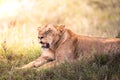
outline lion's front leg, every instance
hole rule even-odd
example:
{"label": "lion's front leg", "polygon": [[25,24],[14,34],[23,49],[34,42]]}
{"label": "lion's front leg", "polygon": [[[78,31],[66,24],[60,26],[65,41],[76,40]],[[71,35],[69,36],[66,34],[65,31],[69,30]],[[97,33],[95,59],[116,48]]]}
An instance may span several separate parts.
{"label": "lion's front leg", "polygon": [[43,57],[41,57],[34,61],[36,62],[33,63],[33,67],[38,67],[48,62],[48,61],[45,56]]}
{"label": "lion's front leg", "polygon": [[23,69],[35,67],[38,67],[48,62],[49,61],[45,59],[47,58],[40,56],[42,57],[40,57],[37,59],[25,65],[18,69]]}
{"label": "lion's front leg", "polygon": [[61,62],[59,62],[56,60],[49,62],[39,67],[37,70],[46,69],[54,68],[55,67],[59,65],[60,65]]}
{"label": "lion's front leg", "polygon": [[35,61],[33,61],[17,69],[21,69],[30,68],[34,66],[33,63],[34,65]]}

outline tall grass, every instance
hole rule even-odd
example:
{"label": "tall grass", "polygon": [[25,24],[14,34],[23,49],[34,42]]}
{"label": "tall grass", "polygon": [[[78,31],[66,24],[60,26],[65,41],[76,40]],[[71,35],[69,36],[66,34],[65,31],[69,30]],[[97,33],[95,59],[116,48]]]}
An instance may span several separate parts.
{"label": "tall grass", "polygon": [[14,43],[23,45],[25,46],[30,44],[31,46],[33,43],[37,43],[37,27],[42,25],[43,24],[52,23],[65,24],[66,26],[67,27],[80,34],[87,35],[99,36],[104,37],[115,37],[120,31],[119,23],[120,21],[120,17],[119,12],[120,14],[119,0],[106,0],[108,1],[100,0],[86,0],[82,1],[74,0],[68,1],[70,0],[50,0],[52,1],[46,0],[21,0],[11,0],[13,1],[5,0],[1,0],[0,2],[1,6],[0,7],[0,43],[3,43],[5,40],[7,44],[9,44],[13,45]]}
{"label": "tall grass", "polygon": [[[31,69],[15,70],[14,68],[15,66],[19,66],[29,62],[30,61],[34,59],[39,56],[38,54],[34,54],[35,57],[33,57],[33,54],[27,55],[17,55],[10,53],[12,54],[8,54],[4,55],[2,61],[0,61],[0,80],[119,80],[120,76],[120,54],[115,54],[111,56],[107,55],[94,55],[93,57],[84,59],[84,58],[79,61],[78,61],[74,63],[69,64],[67,63],[59,65],[61,66],[56,66],[56,67],[52,69],[53,68],[46,70],[39,70],[39,71],[35,69]],[[14,58],[11,58],[12,57]]]}

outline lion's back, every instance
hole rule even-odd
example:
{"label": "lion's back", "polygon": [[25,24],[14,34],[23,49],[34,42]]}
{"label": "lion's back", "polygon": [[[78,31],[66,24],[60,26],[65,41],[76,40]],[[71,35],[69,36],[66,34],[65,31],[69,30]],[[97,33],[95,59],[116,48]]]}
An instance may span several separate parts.
{"label": "lion's back", "polygon": [[77,35],[76,40],[76,42],[74,46],[76,47],[75,53],[76,52],[83,55],[87,55],[95,53],[96,54],[107,54],[116,53],[120,53],[120,39],[114,38],[110,38],[112,39],[108,38],[95,37],[83,36]]}

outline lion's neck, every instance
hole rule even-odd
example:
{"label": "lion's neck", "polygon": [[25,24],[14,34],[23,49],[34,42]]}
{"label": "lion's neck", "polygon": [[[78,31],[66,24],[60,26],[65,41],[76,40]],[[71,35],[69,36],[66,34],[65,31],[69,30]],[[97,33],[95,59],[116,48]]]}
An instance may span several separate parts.
{"label": "lion's neck", "polygon": [[56,49],[63,43],[70,37],[69,33],[67,29],[66,28],[60,36],[60,39],[58,41],[54,46],[54,49]]}
{"label": "lion's neck", "polygon": [[67,29],[66,28],[64,32],[62,36],[61,34],[61,37],[59,41],[59,43],[63,43],[64,42],[70,37],[69,30]]}

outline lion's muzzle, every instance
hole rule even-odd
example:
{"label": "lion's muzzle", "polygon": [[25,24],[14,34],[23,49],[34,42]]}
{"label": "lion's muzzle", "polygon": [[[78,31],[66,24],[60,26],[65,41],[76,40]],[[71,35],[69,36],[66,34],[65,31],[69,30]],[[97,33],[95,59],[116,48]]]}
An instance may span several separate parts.
{"label": "lion's muzzle", "polygon": [[40,42],[42,48],[49,48],[50,47],[49,43],[46,43]]}

